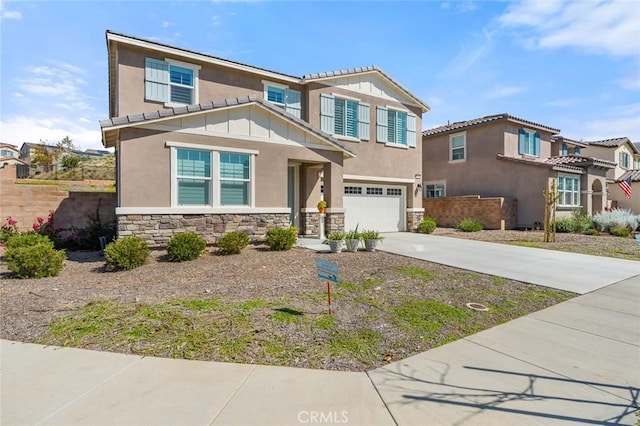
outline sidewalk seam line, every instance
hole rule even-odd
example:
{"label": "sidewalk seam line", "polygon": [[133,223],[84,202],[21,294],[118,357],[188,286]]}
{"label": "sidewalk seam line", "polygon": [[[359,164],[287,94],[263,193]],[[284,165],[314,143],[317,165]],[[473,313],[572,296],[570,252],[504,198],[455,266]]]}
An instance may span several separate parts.
{"label": "sidewalk seam line", "polygon": [[209,423],[209,425],[212,425],[224,410],[229,403],[247,381],[249,378],[255,371],[258,366],[253,364],[251,369],[244,379],[241,382],[234,390],[229,396],[221,407],[218,411],[213,417]]}
{"label": "sidewalk seam line", "polygon": [[400,426],[397,420],[394,416],[386,402],[382,396],[375,383],[369,374],[369,371],[365,371],[365,373],[371,384],[378,395],[384,406],[387,410],[391,418],[396,426]]}
{"label": "sidewalk seam line", "polygon": [[551,324],[579,332],[587,334],[601,338],[628,345],[635,347],[640,347],[640,345],[609,337],[601,335],[596,333],[583,330],[563,324],[552,321],[534,317],[529,316],[531,319],[549,324]]}
{"label": "sidewalk seam line", "polygon": [[562,303],[573,303],[581,306],[585,306],[605,311],[610,312],[615,312],[615,313],[627,315],[632,317],[640,319],[640,315],[636,315],[631,313],[625,312],[620,311],[608,308],[597,306],[590,304],[574,300],[578,299],[582,296],[579,296],[574,299],[570,299]]}

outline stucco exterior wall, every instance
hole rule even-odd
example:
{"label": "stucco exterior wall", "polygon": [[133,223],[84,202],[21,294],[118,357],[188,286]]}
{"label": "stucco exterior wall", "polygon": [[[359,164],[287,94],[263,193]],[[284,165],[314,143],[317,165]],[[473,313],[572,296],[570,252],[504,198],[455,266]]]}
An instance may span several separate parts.
{"label": "stucco exterior wall", "polygon": [[[582,151],[584,155],[606,160],[616,163],[616,168],[608,171],[607,176],[608,179],[613,180],[617,179],[628,170],[633,168],[633,160],[634,154],[631,148],[626,144],[619,147],[609,147],[590,145]],[[630,165],[629,169],[622,168],[619,163],[619,155],[621,152],[625,152],[629,154],[630,158]]]}
{"label": "stucco exterior wall", "polygon": [[337,151],[319,150],[268,143],[264,143],[172,132],[161,132],[143,129],[126,129],[121,133],[122,141],[118,152],[120,163],[120,207],[171,207],[170,187],[171,183],[170,149],[165,145],[167,141],[190,143],[206,146],[212,146],[247,149],[260,151],[255,160],[255,207],[278,207],[282,208],[287,206],[287,166],[289,161],[309,162],[318,164],[333,162],[338,168],[342,167],[342,153]]}
{"label": "stucco exterior wall", "polygon": [[617,202],[617,207],[620,209],[629,209],[636,214],[640,214],[640,182],[632,182],[632,196],[631,200],[626,198],[623,192],[617,184],[610,184],[608,188],[609,190],[609,199]]}

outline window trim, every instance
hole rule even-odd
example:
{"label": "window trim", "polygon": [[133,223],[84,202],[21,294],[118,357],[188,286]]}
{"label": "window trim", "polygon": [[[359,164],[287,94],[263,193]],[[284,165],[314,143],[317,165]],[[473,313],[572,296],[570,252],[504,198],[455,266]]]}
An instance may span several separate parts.
{"label": "window trim", "polygon": [[[206,209],[214,210],[223,209],[227,210],[232,209],[255,209],[255,159],[260,151],[227,147],[213,146],[179,142],[167,141],[164,146],[170,149],[170,187],[171,209]],[[212,169],[209,187],[210,195],[210,203],[207,205],[178,205],[177,149],[187,149],[192,150],[207,151],[211,153],[211,169]],[[221,181],[220,172],[220,153],[246,154],[249,155],[249,166],[248,205],[221,205],[220,185]],[[216,172],[212,172],[215,168]]]}
{"label": "window trim", "polygon": [[[518,137],[517,141],[518,145],[518,153],[524,157],[535,158],[540,158],[541,154],[542,142],[542,137],[539,132],[525,128],[520,128],[518,131]],[[524,150],[521,150],[520,138],[521,132],[527,135],[527,139],[525,145]],[[530,140],[529,135],[533,135],[533,154],[528,151]]]}
{"label": "window trim", "polygon": [[[263,87],[263,99],[267,102],[285,111],[290,113],[298,118],[302,119],[303,102],[302,99],[302,91],[297,89],[293,89],[288,85],[267,80],[261,80]],[[268,90],[269,86],[279,89],[284,90],[284,103],[280,103],[274,102],[268,100]],[[300,100],[299,105],[299,109],[296,105],[294,108],[295,103],[288,103],[288,96],[291,91],[298,93]],[[293,109],[299,111],[299,115],[293,114],[290,110]]]}
{"label": "window trim", "polygon": [[[164,61],[168,63],[169,67],[168,71],[170,76],[172,65],[184,68],[191,69],[193,72],[193,98],[191,104],[184,104],[171,101],[171,87],[175,84],[172,84],[169,77],[168,86],[168,100],[164,104],[165,106],[170,107],[178,107],[188,105],[199,104],[199,73],[201,66],[184,62],[169,58],[165,58]],[[176,86],[181,87],[188,87],[186,86],[182,86],[176,84]]]}
{"label": "window trim", "polygon": [[[448,161],[451,165],[451,163],[459,163],[466,162],[467,158],[467,131],[463,132],[459,132],[454,134],[449,134],[449,156]],[[456,150],[463,149],[463,159],[453,159],[453,151],[454,149],[452,144],[454,137],[464,136],[464,143],[462,148],[460,147],[455,148]]]}
{"label": "window trim", "polygon": [[[581,206],[581,180],[579,176],[566,174],[558,174],[557,179],[558,180],[557,185],[559,198],[558,201],[558,207],[567,208],[575,208]],[[572,197],[572,204],[565,204],[565,195],[568,191],[566,189],[560,190],[560,179],[564,179],[563,189],[566,185],[566,179],[571,179],[577,182],[577,190],[574,185],[571,190]],[[577,203],[576,200],[576,194],[577,196]]]}
{"label": "window trim", "polygon": [[[371,139],[370,116],[371,106],[360,99],[338,93],[320,93],[320,124],[321,130],[329,134],[336,139],[352,142],[367,142]],[[356,132],[356,136],[347,135],[347,105],[350,101],[356,104],[354,128]],[[344,101],[344,134],[336,133],[336,125],[337,121],[336,116],[336,107],[337,101]],[[324,106],[326,101],[330,101],[331,107],[326,110]],[[368,111],[363,114],[362,111]]]}
{"label": "window trim", "polygon": [[[443,198],[447,196],[446,194],[447,190],[446,180],[433,180],[431,181],[424,181],[423,184],[423,198]],[[431,186],[429,185],[441,185],[442,187],[442,194],[444,194],[440,197],[427,197],[427,186]]]}

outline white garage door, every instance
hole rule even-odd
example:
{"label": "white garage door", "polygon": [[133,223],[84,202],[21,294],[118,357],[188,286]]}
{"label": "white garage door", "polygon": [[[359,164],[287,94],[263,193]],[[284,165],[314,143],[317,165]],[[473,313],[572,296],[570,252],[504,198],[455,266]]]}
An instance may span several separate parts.
{"label": "white garage door", "polygon": [[405,188],[401,186],[390,186],[355,184],[345,184],[344,189],[344,195],[343,202],[345,210],[345,230],[355,229],[357,225],[359,230],[368,229],[377,230],[381,232],[393,232],[405,230],[404,219],[404,210]]}

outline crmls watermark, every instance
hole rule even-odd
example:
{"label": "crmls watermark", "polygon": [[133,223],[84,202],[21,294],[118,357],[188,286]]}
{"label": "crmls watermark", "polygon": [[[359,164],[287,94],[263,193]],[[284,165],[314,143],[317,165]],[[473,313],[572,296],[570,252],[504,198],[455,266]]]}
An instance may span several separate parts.
{"label": "crmls watermark", "polygon": [[299,423],[304,424],[345,424],[349,422],[348,413],[347,411],[326,411],[299,411],[297,418]]}

